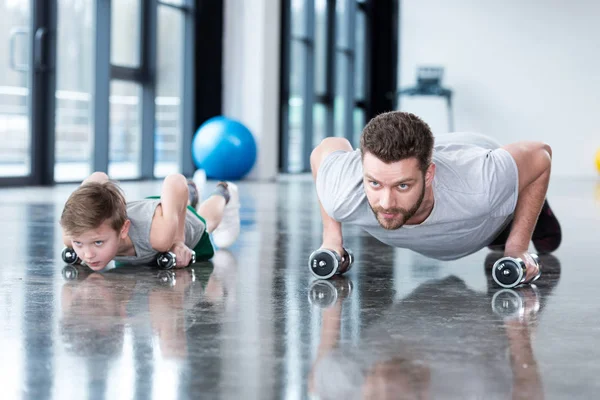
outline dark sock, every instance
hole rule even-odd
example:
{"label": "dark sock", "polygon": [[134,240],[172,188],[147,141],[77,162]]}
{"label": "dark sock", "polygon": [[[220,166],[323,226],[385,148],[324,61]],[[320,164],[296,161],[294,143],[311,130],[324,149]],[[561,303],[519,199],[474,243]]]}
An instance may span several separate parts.
{"label": "dark sock", "polygon": [[216,187],[216,188],[212,194],[213,195],[219,195],[225,198],[226,203],[227,205],[230,199],[230,195],[227,184],[226,182],[219,182]]}

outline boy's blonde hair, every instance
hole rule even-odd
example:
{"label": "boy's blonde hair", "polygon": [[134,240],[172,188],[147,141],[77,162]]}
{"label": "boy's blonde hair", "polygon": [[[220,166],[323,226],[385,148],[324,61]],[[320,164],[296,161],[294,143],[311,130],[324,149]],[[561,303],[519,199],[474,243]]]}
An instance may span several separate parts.
{"label": "boy's blonde hair", "polygon": [[90,182],[82,185],[70,195],[65,205],[61,216],[60,223],[66,233],[73,236],[80,235],[90,230],[98,228],[103,222],[108,221],[111,227],[118,233],[121,229],[127,219],[126,203],[125,198],[119,187],[111,181],[101,183],[97,182]]}

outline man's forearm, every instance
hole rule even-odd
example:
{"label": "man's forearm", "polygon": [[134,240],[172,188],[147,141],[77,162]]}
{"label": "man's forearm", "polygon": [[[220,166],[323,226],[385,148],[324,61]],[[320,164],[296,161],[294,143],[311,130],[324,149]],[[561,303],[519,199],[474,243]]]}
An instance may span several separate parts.
{"label": "man's forearm", "polygon": [[513,220],[512,228],[506,244],[506,252],[526,252],[528,248],[537,220],[545,199],[549,182],[550,174],[550,168],[547,168],[539,177],[530,184],[521,190],[519,194]]}
{"label": "man's forearm", "polygon": [[323,243],[327,243],[329,245],[337,245],[341,247],[343,244],[343,240],[341,223],[337,221],[328,215],[325,211],[321,205],[320,205],[323,227]]}

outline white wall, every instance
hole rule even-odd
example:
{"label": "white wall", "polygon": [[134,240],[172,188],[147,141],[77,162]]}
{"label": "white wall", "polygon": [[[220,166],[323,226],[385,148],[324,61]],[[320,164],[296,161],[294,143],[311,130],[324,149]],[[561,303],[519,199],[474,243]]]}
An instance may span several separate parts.
{"label": "white wall", "polygon": [[[504,143],[526,139],[547,141],[554,149],[553,176],[593,177],[598,175],[594,165],[594,154],[600,147],[600,126],[597,121],[600,107],[600,2],[591,0],[503,0],[401,0],[400,84],[402,88],[415,84],[416,66],[426,64],[444,65],[446,69],[445,85],[455,90],[455,130],[477,131],[494,137]],[[435,132],[447,131],[445,108],[442,100],[402,97],[401,109],[414,112],[430,122]]]}
{"label": "white wall", "polygon": [[279,95],[280,77],[279,73],[280,55],[280,0],[225,0],[224,32],[223,115],[242,121],[254,135],[257,142],[258,152],[257,162],[247,178],[257,180],[275,180],[278,170],[279,136]]}

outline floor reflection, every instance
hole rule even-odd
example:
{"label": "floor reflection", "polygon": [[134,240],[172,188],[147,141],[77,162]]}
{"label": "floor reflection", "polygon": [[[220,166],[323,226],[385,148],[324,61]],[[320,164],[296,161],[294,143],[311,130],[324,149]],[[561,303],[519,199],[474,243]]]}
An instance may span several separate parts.
{"label": "floor reflection", "polygon": [[[97,273],[82,267],[63,267],[58,217],[71,187],[39,188],[0,191],[0,217],[5,235],[0,244],[6,266],[0,269],[0,338],[2,399],[182,399],[198,398],[253,399],[356,398],[475,398],[594,398],[600,389],[600,351],[595,343],[598,321],[597,227],[600,217],[593,184],[564,181],[565,189],[553,197],[553,207],[572,218],[564,220],[564,242],[556,256],[542,256],[543,276],[531,286],[499,291],[490,275],[491,267],[500,254],[482,251],[455,262],[441,262],[384,245],[354,227],[344,227],[345,245],[355,253],[355,265],[348,275],[325,282],[314,281],[307,267],[307,256],[321,244],[321,228],[318,204],[306,197],[313,189],[310,182],[242,183],[242,233],[234,248],[218,252],[213,261],[182,270],[160,271],[154,268],[124,267]],[[143,195],[156,192],[159,182],[124,184],[125,192]]]}
{"label": "floor reflection", "polygon": [[309,391],[320,399],[353,398],[361,399],[438,398],[509,398],[544,399],[542,376],[532,346],[539,318],[549,297],[559,281],[561,265],[554,256],[543,256],[544,274],[537,284],[511,289],[498,290],[493,284],[490,271],[494,261],[503,255],[490,253],[483,264],[491,284],[487,293],[473,291],[460,279],[454,276],[425,282],[408,295],[387,308],[381,317],[365,328],[359,343],[340,341],[343,310],[352,294],[352,282],[345,278],[313,284],[310,296],[311,302],[322,308],[322,315],[319,347],[308,378]]}

